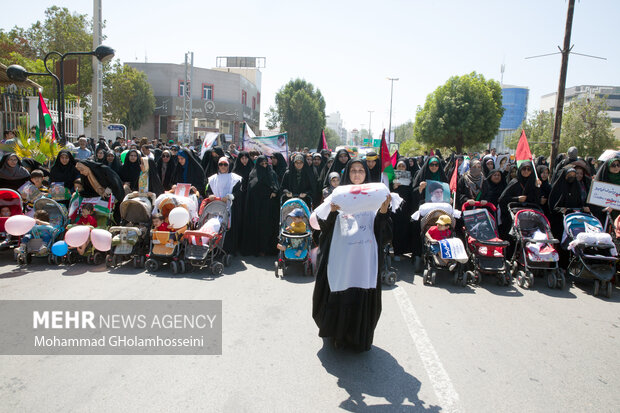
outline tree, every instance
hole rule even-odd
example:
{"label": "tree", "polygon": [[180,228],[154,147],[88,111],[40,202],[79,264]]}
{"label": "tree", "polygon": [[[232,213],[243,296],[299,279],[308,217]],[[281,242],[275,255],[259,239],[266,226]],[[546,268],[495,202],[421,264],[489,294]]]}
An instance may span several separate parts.
{"label": "tree", "polygon": [[148,82],[145,73],[129,66],[125,65],[121,65],[117,60],[110,70],[105,73],[103,81],[104,85],[103,104],[104,116],[110,121],[123,124],[130,130],[138,129],[148,117],[152,115],[155,107],[155,100],[152,88]]}
{"label": "tree", "polygon": [[334,148],[343,144],[341,136],[339,136],[337,132],[330,128],[326,128],[325,131],[325,135],[327,143],[329,148],[334,149]]}
{"label": "tree", "polygon": [[[608,107],[605,98],[598,98],[591,99],[578,99],[571,102],[565,110],[563,115],[559,149],[559,153],[566,153],[569,147],[573,146],[577,147],[580,156],[591,156],[598,157],[605,149],[615,149],[618,143],[614,136],[611,121],[606,111]],[[549,156],[551,147],[554,117],[550,112],[536,112],[534,116],[522,124],[528,139],[532,153],[539,155]],[[520,129],[506,140],[507,145],[512,148],[516,148],[521,131]]]}
{"label": "tree", "polygon": [[414,134],[414,123],[410,120],[405,123],[394,128],[393,132],[395,137],[395,142],[402,143],[408,140],[413,138]]}
{"label": "tree", "polygon": [[302,79],[295,79],[283,86],[278,92],[275,99],[276,108],[271,107],[267,114],[267,127],[279,127],[282,132],[287,131],[290,147],[311,147],[315,145],[317,136],[320,136],[321,130],[325,128],[325,101],[319,89]]}
{"label": "tree", "polygon": [[446,146],[455,149],[457,153],[461,153],[464,147],[474,146],[478,144],[490,142],[497,133],[503,113],[501,88],[498,82],[491,80],[487,80],[481,75],[473,72],[463,76],[454,76],[428,96],[423,108],[418,108],[414,128],[414,136],[419,142],[429,144],[433,146]]}

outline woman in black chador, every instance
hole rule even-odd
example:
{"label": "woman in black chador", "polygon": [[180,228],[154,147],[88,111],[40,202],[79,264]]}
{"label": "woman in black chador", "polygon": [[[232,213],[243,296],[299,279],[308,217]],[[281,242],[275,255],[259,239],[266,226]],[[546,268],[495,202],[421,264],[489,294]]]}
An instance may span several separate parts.
{"label": "woman in black chador", "polygon": [[343,170],[351,158],[347,150],[345,149],[340,149],[337,153],[333,163],[329,169],[325,168],[321,179],[322,185],[321,189],[325,188],[329,186],[329,181],[328,179],[329,173],[334,172],[341,174]]}
{"label": "woman in black chador", "polygon": [[[340,212],[338,205],[331,204],[331,211],[325,220],[318,218],[321,234],[317,263],[318,267],[313,296],[313,306],[312,315],[319,329],[319,336],[333,338],[336,348],[349,347],[358,351],[367,351],[371,348],[375,329],[381,313],[381,293],[380,270],[383,256],[380,252],[392,237],[392,224],[388,213],[389,195],[378,211],[370,211],[347,215]],[[369,182],[369,172],[362,160],[354,159],[348,163],[343,174],[343,184],[360,184]]]}
{"label": "woman in black chador", "polygon": [[307,204],[309,209],[311,209],[312,205],[309,198],[314,196],[316,184],[313,178],[312,172],[304,160],[303,156],[298,154],[293,157],[292,165],[285,172],[281,182],[281,189],[284,195],[289,198],[294,197],[299,197]]}
{"label": "woman in black chador", "polygon": [[518,168],[516,177],[511,180],[502,194],[499,199],[499,203],[502,219],[502,225],[500,225],[500,236],[505,240],[512,225],[512,220],[508,208],[508,203],[527,203],[540,205],[540,186],[541,182],[537,182],[533,169],[533,165],[531,161],[524,161]]}
{"label": "woman in black chador", "polygon": [[263,255],[275,252],[278,221],[277,213],[279,209],[277,176],[268,163],[266,156],[262,155],[256,159],[256,164],[249,176],[243,223],[243,236],[241,250],[243,255]]}
{"label": "woman in black chador", "polygon": [[170,181],[171,185],[174,185],[182,183],[189,183],[197,189],[201,196],[205,196],[205,173],[198,159],[191,150],[185,148],[181,148],[178,153],[176,166],[175,167],[175,171]]}

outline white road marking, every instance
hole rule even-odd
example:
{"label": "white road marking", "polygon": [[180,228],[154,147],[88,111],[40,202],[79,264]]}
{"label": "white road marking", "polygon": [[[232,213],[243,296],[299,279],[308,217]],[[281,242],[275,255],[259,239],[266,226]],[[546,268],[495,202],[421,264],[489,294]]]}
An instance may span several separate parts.
{"label": "white road marking", "polygon": [[409,297],[403,288],[397,288],[393,290],[398,305],[428,376],[431,382],[434,391],[439,401],[443,412],[462,412],[464,411],[460,405],[459,397],[430,340],[427,333],[418,316]]}

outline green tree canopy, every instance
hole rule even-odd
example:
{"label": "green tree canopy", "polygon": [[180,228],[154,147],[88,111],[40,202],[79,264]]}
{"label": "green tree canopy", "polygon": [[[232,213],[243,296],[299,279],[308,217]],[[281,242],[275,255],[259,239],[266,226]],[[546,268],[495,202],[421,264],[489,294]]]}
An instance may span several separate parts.
{"label": "green tree canopy", "polygon": [[427,97],[424,107],[418,109],[414,126],[414,136],[419,142],[435,146],[445,146],[453,148],[460,154],[465,147],[490,142],[497,133],[504,110],[502,106],[502,94],[500,84],[493,80],[487,80],[481,75],[474,72],[463,76],[454,76]]}
{"label": "green tree canopy", "polygon": [[[564,111],[560,138],[559,153],[565,153],[571,145],[577,147],[580,156],[589,156],[598,157],[605,149],[616,149],[618,144],[614,136],[611,121],[606,111],[608,107],[605,98],[598,98],[591,99],[578,99],[571,102]],[[549,112],[537,112],[521,125],[526,134],[530,148],[533,154],[546,156],[550,155],[554,118],[553,114]],[[516,148],[521,133],[520,129],[505,140],[509,148]]]}
{"label": "green tree canopy", "polygon": [[264,115],[268,118],[267,125],[270,129],[279,126],[280,130],[288,133],[290,148],[313,147],[316,143],[317,138],[325,127],[325,101],[319,89],[303,79],[296,79],[290,81],[279,90],[275,97],[276,108],[272,108]]}
{"label": "green tree canopy", "polygon": [[103,80],[104,84],[104,117],[113,122],[123,124],[130,130],[138,129],[148,117],[152,115],[155,107],[155,100],[152,88],[148,82],[145,73],[129,66],[125,65],[121,65],[118,60],[106,73]]}
{"label": "green tree canopy", "polygon": [[394,132],[395,142],[402,143],[408,140],[413,138],[414,134],[414,123],[410,120],[394,128]]}
{"label": "green tree canopy", "polygon": [[333,150],[335,147],[343,144],[341,137],[339,136],[337,132],[330,128],[326,128],[325,131],[325,135],[328,146],[330,148]]}

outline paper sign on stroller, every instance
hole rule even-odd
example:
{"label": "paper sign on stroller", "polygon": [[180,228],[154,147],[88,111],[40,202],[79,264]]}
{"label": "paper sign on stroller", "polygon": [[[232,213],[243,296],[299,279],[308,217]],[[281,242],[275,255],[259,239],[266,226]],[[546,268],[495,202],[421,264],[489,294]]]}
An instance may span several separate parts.
{"label": "paper sign on stroller", "polygon": [[464,246],[462,242],[459,238],[450,238],[439,241],[441,258],[446,259],[455,260],[459,262],[464,263],[468,261],[468,257]]}

